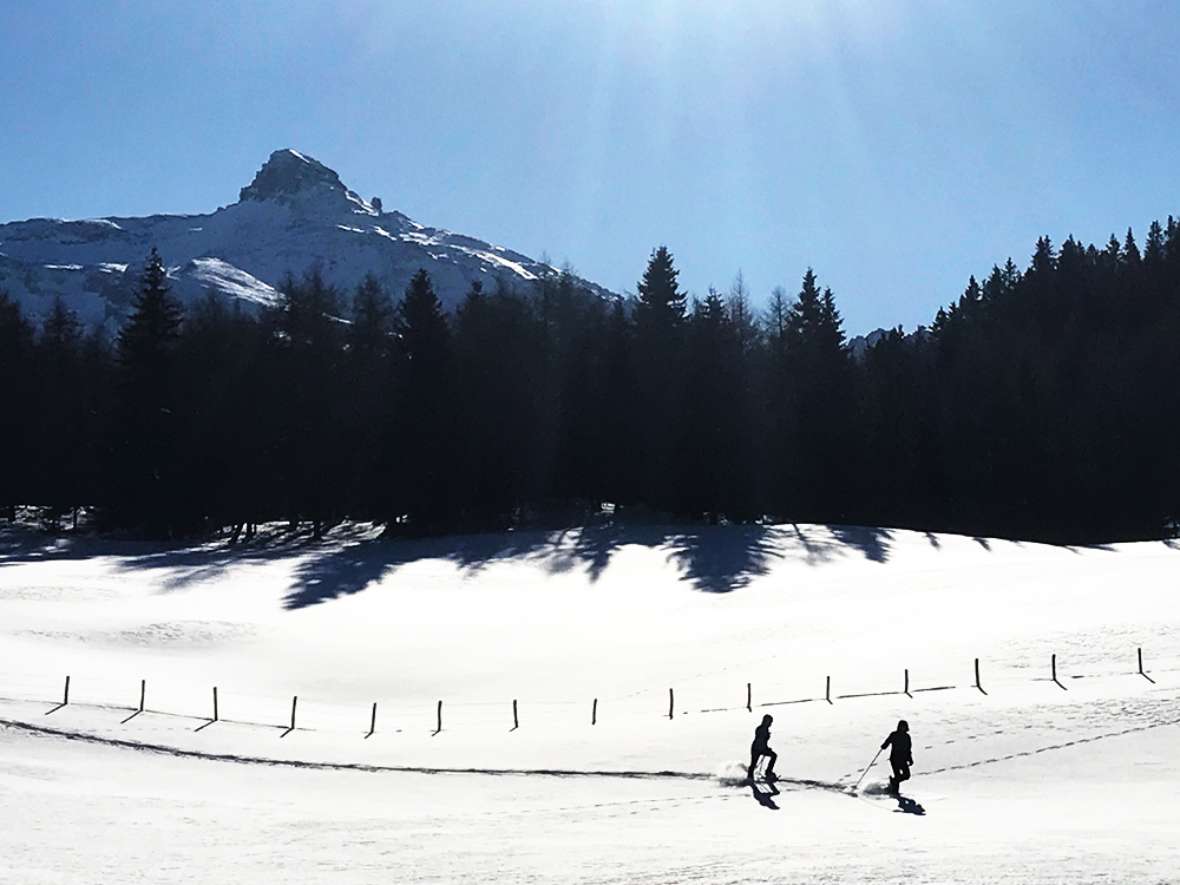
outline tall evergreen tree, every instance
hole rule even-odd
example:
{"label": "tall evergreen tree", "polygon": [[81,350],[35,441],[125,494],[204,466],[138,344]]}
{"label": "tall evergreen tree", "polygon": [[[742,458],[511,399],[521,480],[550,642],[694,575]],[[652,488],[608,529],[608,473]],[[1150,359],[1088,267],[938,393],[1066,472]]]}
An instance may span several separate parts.
{"label": "tall evergreen tree", "polygon": [[38,388],[36,422],[38,462],[33,468],[40,486],[38,500],[43,506],[43,519],[52,530],[58,529],[63,516],[74,511],[76,524],[76,508],[85,501],[87,463],[83,451],[86,441],[86,379],[83,375],[81,327],[75,314],[58,297],[43,324],[37,347],[35,382]]}
{"label": "tall evergreen tree", "polygon": [[392,407],[391,389],[394,382],[393,368],[396,343],[394,332],[395,311],[392,299],[375,277],[367,275],[358,286],[353,298],[351,324],[347,332],[347,353],[343,383],[345,419],[343,435],[353,456],[348,467],[350,489],[348,513],[356,518],[380,519],[389,512],[391,504],[389,497],[395,471],[390,452],[385,443],[395,432],[396,416]]}
{"label": "tall evergreen tree", "polygon": [[427,271],[419,270],[410,281],[398,309],[396,328],[399,344],[396,387],[398,426],[393,443],[399,453],[395,492],[399,510],[407,517],[410,530],[416,532],[437,531],[453,520],[453,455],[456,450],[455,396],[452,345],[448,324]]}
{"label": "tall evergreen tree", "polygon": [[675,267],[673,256],[666,246],[662,245],[653,250],[642,278],[637,286],[638,298],[636,309],[636,319],[641,328],[649,326],[658,330],[677,325],[684,317],[688,297],[678,287],[678,272]]}
{"label": "tall evergreen tree", "polygon": [[604,501],[624,506],[637,504],[639,498],[638,464],[635,455],[635,438],[639,423],[638,414],[639,404],[634,383],[635,374],[634,331],[623,300],[616,297],[611,304],[603,339],[603,433],[604,447],[600,454],[602,461],[602,496]]}
{"label": "tall evergreen tree", "polygon": [[38,494],[32,475],[26,468],[34,452],[31,422],[35,394],[33,386],[33,331],[16,302],[11,299],[6,291],[0,289],[0,518],[15,519],[17,506],[34,499]]}
{"label": "tall evergreen tree", "polygon": [[636,475],[641,484],[640,496],[650,508],[666,512],[675,511],[681,497],[676,488],[678,469],[674,457],[679,442],[674,422],[682,410],[684,349],[683,321],[687,296],[678,287],[678,274],[671,253],[664,245],[653,250],[638,288],[638,295],[635,307],[635,355],[637,416],[639,421],[633,443],[636,460]]}
{"label": "tall evergreen tree", "polygon": [[858,467],[854,462],[855,393],[852,386],[851,363],[845,342],[841,319],[830,289],[821,293],[814,272],[809,268],[804,276],[799,295],[789,311],[786,327],[785,358],[781,368],[789,376],[784,381],[794,419],[778,456],[784,459],[791,512],[803,514],[804,519],[833,522],[848,518],[847,507]]}
{"label": "tall evergreen tree", "polygon": [[282,301],[275,317],[274,355],[277,371],[270,382],[288,387],[287,394],[279,399],[287,405],[279,420],[277,443],[282,475],[280,480],[283,508],[292,527],[308,519],[317,538],[330,525],[344,515],[344,503],[337,490],[352,487],[347,480],[342,482],[340,453],[346,449],[343,415],[347,401],[341,381],[344,340],[339,292],[325,281],[316,268],[297,282],[288,278],[281,291]]}
{"label": "tall evergreen tree", "polygon": [[678,484],[679,510],[691,516],[717,521],[724,516],[741,518],[748,516],[748,488],[743,481],[747,466],[742,438],[748,431],[741,421],[741,375],[744,363],[738,338],[721,296],[711,289],[706,299],[695,304],[690,323],[686,369],[687,395],[683,400],[683,414],[676,424],[681,435],[677,461],[681,471]]}
{"label": "tall evergreen tree", "polygon": [[179,403],[176,396],[176,354],[183,317],[182,307],[170,294],[165,267],[156,249],[152,249],[144,267],[132,313],[118,337],[119,383],[119,413],[114,444],[113,487],[108,491],[112,517],[118,525],[139,527],[151,536],[168,536],[187,529],[179,517],[179,472],[177,439]]}

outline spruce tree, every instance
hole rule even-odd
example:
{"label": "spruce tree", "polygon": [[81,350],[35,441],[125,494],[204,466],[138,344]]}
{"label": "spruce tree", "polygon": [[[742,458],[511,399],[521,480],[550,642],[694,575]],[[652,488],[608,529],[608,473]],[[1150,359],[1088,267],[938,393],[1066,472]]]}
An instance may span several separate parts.
{"label": "spruce tree", "polygon": [[635,435],[639,425],[635,378],[635,360],[633,330],[623,299],[615,298],[611,304],[605,332],[603,366],[604,450],[600,453],[602,464],[603,500],[618,505],[633,505],[639,500],[640,490],[636,474],[637,464],[634,454]]}
{"label": "spruce tree", "polygon": [[297,527],[302,520],[310,520],[314,536],[320,537],[326,528],[344,515],[344,501],[337,495],[340,488],[349,489],[352,484],[341,476],[339,454],[346,446],[344,413],[348,402],[341,380],[345,332],[340,320],[340,293],[324,279],[318,269],[313,269],[298,282],[288,279],[282,290],[283,298],[275,318],[278,333],[274,339],[278,372],[276,383],[289,386],[279,400],[287,405],[281,417],[278,441],[283,508],[292,527]]}
{"label": "spruce tree", "polygon": [[683,412],[677,423],[681,436],[677,461],[680,472],[678,509],[690,516],[717,521],[724,516],[735,518],[746,517],[744,495],[749,491],[739,477],[744,468],[740,438],[745,432],[741,425],[741,374],[744,364],[738,339],[721,296],[711,289],[706,299],[696,303],[690,321],[686,374],[687,395],[683,398]]}
{"label": "spruce tree", "polygon": [[852,384],[851,364],[844,338],[841,318],[830,290],[820,291],[814,272],[809,268],[804,276],[798,297],[790,309],[787,321],[785,355],[782,370],[788,374],[783,383],[788,392],[788,408],[794,413],[787,438],[780,441],[779,457],[787,474],[788,514],[795,518],[820,522],[845,519],[857,469],[852,442],[855,413],[855,396]]}
{"label": "spruce tree", "polygon": [[360,519],[381,519],[389,510],[388,494],[394,469],[385,440],[392,434],[395,418],[390,395],[393,379],[395,310],[391,298],[374,276],[368,274],[357,287],[352,302],[352,322],[347,332],[347,353],[342,384],[345,399],[343,436],[353,455],[348,468],[349,497],[346,510],[350,516]]}
{"label": "spruce tree", "polygon": [[456,449],[455,397],[452,348],[447,320],[427,272],[421,269],[411,278],[397,312],[396,329],[398,343],[396,392],[398,405],[395,443],[400,454],[395,488],[396,508],[408,518],[409,529],[417,533],[441,531],[453,520],[453,454]]}
{"label": "spruce tree", "polygon": [[81,355],[82,333],[76,316],[58,297],[43,323],[38,343],[35,381],[39,391],[36,429],[38,461],[33,468],[40,487],[38,498],[43,507],[42,520],[52,530],[59,529],[61,518],[82,503],[86,464],[80,450],[85,444],[85,383]]}
{"label": "spruce tree", "polygon": [[674,512],[681,498],[676,487],[678,470],[673,457],[679,443],[675,422],[682,409],[684,349],[683,326],[686,296],[678,287],[678,274],[671,254],[665,246],[654,249],[637,288],[638,294],[635,309],[636,396],[638,424],[633,446],[636,462],[636,477],[642,485],[638,496],[650,507],[661,512]]}
{"label": "spruce tree", "polygon": [[177,518],[179,466],[177,460],[178,401],[176,395],[176,354],[183,317],[182,308],[169,292],[166,269],[156,249],[152,249],[144,267],[131,315],[119,334],[117,352],[119,368],[119,419],[116,426],[114,484],[110,490],[113,517],[119,525],[140,527],[151,536],[170,536],[185,528]]}
{"label": "spruce tree", "polygon": [[35,392],[32,385],[33,334],[31,325],[25,319],[18,303],[11,299],[6,291],[0,289],[0,518],[15,519],[18,506],[36,498],[35,484],[27,467],[35,451],[35,441],[32,436],[35,413]]}
{"label": "spruce tree", "polygon": [[678,289],[678,275],[672,255],[666,246],[661,245],[652,251],[647,267],[637,287],[638,299],[635,317],[640,326],[649,325],[659,328],[675,325],[684,318],[687,295]]}

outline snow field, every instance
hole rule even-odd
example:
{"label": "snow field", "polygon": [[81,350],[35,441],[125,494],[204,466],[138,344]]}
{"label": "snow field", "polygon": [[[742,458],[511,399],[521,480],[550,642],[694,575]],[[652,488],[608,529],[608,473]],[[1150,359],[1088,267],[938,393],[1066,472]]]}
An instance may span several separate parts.
{"label": "snow field", "polygon": [[[341,881],[861,881],[1169,881],[1180,865],[1174,838],[1180,770],[1180,648],[1172,589],[1180,552],[1162,543],[1074,549],[897,531],[781,526],[766,529],[648,530],[531,533],[390,545],[359,529],[317,546],[280,541],[251,551],[61,542],[8,533],[0,539],[0,791],[10,796],[0,849],[24,882],[150,881]],[[844,795],[899,717],[914,731],[915,776],[906,789],[926,814],[904,814],[891,800]],[[767,711],[774,716],[772,744],[780,755],[777,814],[730,780],[743,763],[755,722]],[[57,702],[66,672],[71,675],[71,705],[45,715]],[[137,705],[141,677],[147,680],[147,712],[125,721]],[[205,727],[216,683],[222,721]],[[284,737],[294,694],[299,694],[297,729]],[[980,657],[985,695],[974,689],[973,658]],[[365,739],[372,701],[379,701],[376,733]],[[1138,646],[1154,684],[1136,673]],[[1053,653],[1064,689],[1048,680]],[[668,687],[676,689],[676,713],[667,719]],[[512,731],[512,698],[519,700],[520,728]],[[880,762],[865,784],[879,783],[887,772]],[[753,683],[753,712],[745,711],[747,681]],[[899,693],[908,666],[913,697]],[[444,730],[434,735],[440,697]],[[822,700],[829,674],[834,703]]]}

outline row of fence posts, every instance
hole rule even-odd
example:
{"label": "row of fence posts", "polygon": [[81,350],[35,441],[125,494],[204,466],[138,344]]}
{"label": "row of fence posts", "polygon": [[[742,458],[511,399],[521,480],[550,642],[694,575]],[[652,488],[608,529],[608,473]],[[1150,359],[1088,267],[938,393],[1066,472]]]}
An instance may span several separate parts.
{"label": "row of fence posts", "polygon": [[[125,724],[145,712],[146,690],[146,679],[141,679],[138,707],[120,724]],[[200,731],[219,721],[219,710],[218,687],[214,686],[212,690],[212,718],[194,730]],[[65,678],[62,701],[43,715],[51,715],[69,704],[71,678],[68,674]],[[290,723],[279,736],[285,737],[296,730],[296,719],[298,696],[292,696]],[[1069,690],[1058,678],[1057,656],[1054,652],[1050,662],[1050,680],[1063,690]],[[1151,683],[1156,683],[1144,668],[1142,648],[1137,648],[1137,674]],[[979,658],[974,658],[974,688],[984,695],[989,694],[982,686]],[[364,736],[365,740],[372,737],[376,730],[378,704],[374,701],[372,705],[369,730]],[[433,734],[438,735],[443,729],[443,700],[438,700],[436,708],[436,727]],[[675,719],[675,692],[671,686],[668,690],[668,704],[667,719]],[[512,732],[520,728],[518,699],[512,699]],[[904,670],[903,695],[912,698],[910,672],[908,668]],[[825,691],[824,700],[829,704],[833,704],[831,675],[825,678]],[[750,713],[753,709],[752,683],[747,682],[745,709]],[[597,725],[598,698],[593,698],[591,710],[591,726]]]}

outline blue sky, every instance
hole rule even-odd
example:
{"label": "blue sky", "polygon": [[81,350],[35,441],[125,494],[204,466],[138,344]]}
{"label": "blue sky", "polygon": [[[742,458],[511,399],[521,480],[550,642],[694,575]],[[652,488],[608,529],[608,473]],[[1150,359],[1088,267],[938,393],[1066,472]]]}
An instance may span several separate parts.
{"label": "blue sky", "polygon": [[1100,241],[1133,225],[1141,241],[1148,221],[1180,210],[1180,6],[1166,2],[843,2],[839,0],[632,0],[625,2],[521,0],[285,3],[0,2],[0,219],[207,211],[233,200],[273,149],[294,146],[333,167],[352,188],[421,220],[573,264],[578,272],[617,290],[633,290],[651,247],[664,242],[674,251],[686,289],[727,288],[740,268],[759,305],[776,284],[794,293],[808,264],[834,289],[849,332],[928,321],[938,305],[957,297],[967,279],[1011,255],[1023,267],[1038,234]]}

